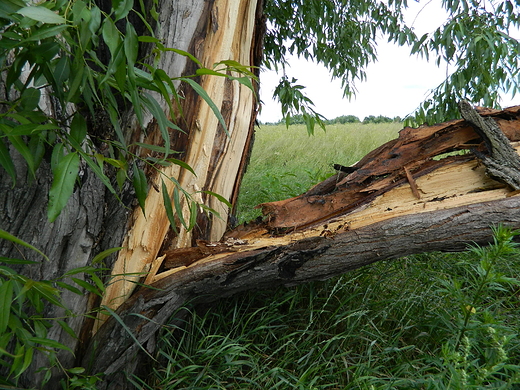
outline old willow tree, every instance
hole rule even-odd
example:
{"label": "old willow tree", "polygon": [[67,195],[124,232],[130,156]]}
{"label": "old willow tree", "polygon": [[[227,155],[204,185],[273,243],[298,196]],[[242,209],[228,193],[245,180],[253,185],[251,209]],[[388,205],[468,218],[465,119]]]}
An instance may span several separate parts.
{"label": "old willow tree", "polygon": [[[300,1],[250,0],[56,0],[52,1],[6,0],[0,1],[0,257],[0,368],[2,386],[58,388],[74,375],[75,386],[87,387],[99,373],[100,387],[125,388],[131,385],[126,379],[154,349],[154,334],[181,304],[202,294],[232,293],[248,287],[233,288],[231,281],[243,270],[252,270],[264,257],[282,258],[280,251],[257,248],[252,261],[230,260],[232,273],[206,291],[189,286],[203,278],[185,271],[175,283],[166,277],[157,282],[156,274],[165,270],[161,255],[174,253],[168,261],[188,263],[239,242],[210,244],[221,239],[228,226],[253,140],[254,124],[260,105],[258,97],[260,66],[284,68],[286,55],[295,54],[325,64],[343,83],[347,97],[355,91],[354,82],[364,80],[366,64],[376,59],[376,38],[381,37],[412,48],[412,52],[451,66],[451,73],[417,112],[416,121],[439,121],[457,114],[455,102],[463,98],[487,106],[497,105],[499,91],[518,91],[518,42],[509,36],[509,29],[519,25],[519,9],[514,1],[443,1],[448,17],[445,23],[429,35],[419,36],[402,19],[407,0]],[[323,122],[290,74],[283,77],[276,92],[285,114],[302,113],[310,132]],[[291,278],[304,261],[327,252],[315,238],[294,248],[279,275]],[[316,272],[317,278],[343,272],[348,268],[337,267],[324,273]],[[206,270],[216,282],[222,267]],[[299,284],[311,277],[290,281]],[[269,284],[269,271],[263,284]]]}

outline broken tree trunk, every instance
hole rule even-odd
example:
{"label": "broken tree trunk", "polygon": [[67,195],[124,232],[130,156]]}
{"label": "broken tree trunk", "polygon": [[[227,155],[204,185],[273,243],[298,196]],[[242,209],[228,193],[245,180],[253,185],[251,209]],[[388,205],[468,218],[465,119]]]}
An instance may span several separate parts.
{"label": "broken tree trunk", "polygon": [[[315,280],[322,280],[380,260],[396,258],[415,253],[440,250],[463,251],[469,242],[484,244],[491,240],[491,226],[499,224],[520,229],[520,198],[510,186],[486,175],[486,167],[479,158],[488,154],[473,121],[457,120],[435,126],[403,129],[398,139],[389,142],[369,154],[345,173],[341,172],[296,198],[261,205],[266,218],[261,222],[243,225],[228,233],[218,242],[198,240],[196,247],[160,252],[158,273],[147,275],[153,288],[141,287],[118,308],[118,318],[111,317],[100,329],[90,344],[84,363],[93,373],[103,371],[108,375],[107,385],[116,384],[124,368],[145,358],[144,350],[153,353],[155,333],[184,302],[210,301],[250,289],[270,288],[280,285],[294,285]],[[480,115],[490,118],[512,143],[518,154],[520,137],[520,106],[500,111],[480,109]],[[478,158],[470,149],[477,151]]]}

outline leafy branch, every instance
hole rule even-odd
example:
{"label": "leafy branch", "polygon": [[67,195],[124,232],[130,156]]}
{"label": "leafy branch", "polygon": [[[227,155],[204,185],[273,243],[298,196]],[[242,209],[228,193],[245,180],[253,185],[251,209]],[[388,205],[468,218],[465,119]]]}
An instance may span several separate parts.
{"label": "leafy branch", "polygon": [[[191,77],[173,77],[155,65],[158,58],[168,53],[185,56],[199,66],[194,76],[211,76],[226,77],[253,89],[252,80],[254,75],[249,68],[234,61],[221,61],[208,70],[192,55],[184,51],[166,47],[155,37],[152,25],[157,23],[157,14],[153,11],[137,10],[132,0],[115,1],[110,10],[104,11],[92,0],[41,2],[37,5],[21,0],[6,0],[0,4],[0,75],[8,93],[0,101],[0,164],[12,179],[14,185],[18,179],[12,158],[13,148],[23,157],[27,165],[29,177],[35,178],[41,161],[49,156],[53,179],[49,197],[48,219],[52,222],[59,216],[78,183],[78,174],[85,163],[117,198],[126,180],[131,182],[143,211],[148,185],[144,171],[136,161],[140,158],[133,150],[141,148],[159,150],[163,157],[145,161],[154,168],[174,164],[193,172],[190,166],[179,159],[172,158],[170,131],[184,131],[175,123],[182,114],[182,99],[175,86],[175,82],[182,82],[192,87],[211,108],[227,133],[226,124],[218,108],[201,86]],[[158,126],[164,145],[157,146],[140,143],[127,144],[129,136],[122,125],[124,114],[131,111],[142,128],[146,128],[147,116],[153,116]],[[130,17],[142,20],[144,34],[138,34]],[[115,168],[118,191],[113,180],[107,174],[107,167]],[[141,46],[146,44],[147,54],[141,53]],[[168,110],[173,119],[168,118]]]}

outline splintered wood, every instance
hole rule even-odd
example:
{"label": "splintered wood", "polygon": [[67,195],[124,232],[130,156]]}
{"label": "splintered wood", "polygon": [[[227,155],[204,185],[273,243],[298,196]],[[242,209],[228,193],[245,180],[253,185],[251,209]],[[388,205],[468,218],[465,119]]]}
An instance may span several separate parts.
{"label": "splintered wood", "polygon": [[[263,221],[243,225],[229,232],[218,243],[200,240],[194,248],[161,251],[165,261],[152,262],[152,267],[159,274],[149,273],[146,283],[152,284],[152,288],[140,287],[117,309],[118,317],[110,317],[90,342],[83,364],[93,364],[93,372],[115,372],[127,364],[129,356],[134,356],[136,349],[135,339],[148,347],[163,324],[187,302],[191,304],[204,303],[252,289],[268,289],[283,285],[292,286],[316,280],[323,280],[378,261],[394,259],[412,254],[443,250],[460,251],[467,249],[468,242],[483,245],[493,241],[491,225],[501,224],[512,229],[520,229],[520,199],[509,185],[488,176],[486,162],[470,151],[459,155],[449,155],[458,151],[476,150],[478,156],[489,156],[489,151],[471,125],[462,119],[434,126],[402,130],[399,137],[375,150],[349,169],[321,183],[299,197],[262,205],[265,216]],[[520,106],[501,111],[482,110],[479,114],[493,119],[518,152],[520,137]]]}

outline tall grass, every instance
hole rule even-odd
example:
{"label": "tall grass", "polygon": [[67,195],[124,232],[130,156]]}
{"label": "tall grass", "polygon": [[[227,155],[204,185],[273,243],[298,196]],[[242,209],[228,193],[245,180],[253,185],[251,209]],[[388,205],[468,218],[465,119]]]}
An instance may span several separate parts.
{"label": "tall grass", "polygon": [[[499,226],[495,231],[495,244],[487,248],[474,247],[462,254],[433,253],[406,257],[392,261],[382,261],[328,281],[311,283],[294,288],[282,288],[275,291],[255,291],[218,302],[216,306],[203,312],[188,308],[189,315],[182,327],[172,325],[164,328],[159,343],[158,364],[154,367],[149,384],[140,383],[143,389],[179,389],[357,389],[362,390],[405,389],[520,389],[520,253],[513,240],[515,233]],[[348,137],[348,132],[338,128],[336,133],[330,131],[322,138],[300,138],[299,134],[278,129],[261,129],[255,148],[272,148],[271,141],[281,143],[280,149],[255,150],[249,175],[256,173],[261,180],[269,173],[288,172],[298,182],[311,176],[304,169],[326,173],[327,166],[332,162],[348,165],[369,151],[357,152],[347,147],[355,142]],[[272,192],[280,196],[287,188],[274,188]],[[373,129],[365,138],[374,137],[378,129]],[[292,192],[296,187],[293,181],[287,185]],[[380,135],[381,143],[392,135]],[[274,156],[270,162],[260,156]]]}

